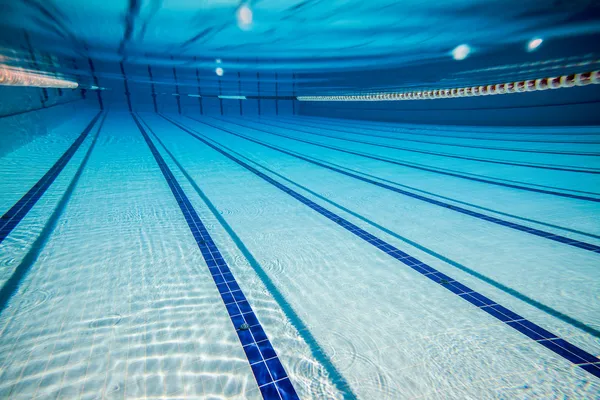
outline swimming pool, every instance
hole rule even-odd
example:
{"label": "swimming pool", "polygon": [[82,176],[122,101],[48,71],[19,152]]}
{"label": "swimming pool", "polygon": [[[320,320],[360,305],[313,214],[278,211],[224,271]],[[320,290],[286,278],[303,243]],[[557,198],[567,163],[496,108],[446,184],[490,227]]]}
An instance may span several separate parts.
{"label": "swimming pool", "polygon": [[[159,33],[169,22],[186,20],[197,5],[148,2],[93,2],[79,10],[31,1],[9,9],[29,25],[25,11],[54,16],[58,33],[73,32],[78,43],[53,47],[30,26],[0,58],[13,82],[29,79],[35,87],[0,87],[0,397],[10,399],[518,399],[592,399],[600,396],[600,180],[600,124],[594,111],[600,101],[598,59],[583,38],[568,54],[558,45],[540,56],[525,51],[520,62],[497,55],[509,39],[459,67],[441,46],[456,42],[454,35],[433,35],[420,57],[413,51],[423,38],[416,33],[400,44],[407,54],[389,52],[389,40],[399,34],[383,29],[395,4],[360,5],[357,1],[336,9],[348,19],[319,21],[323,41],[307,45],[299,33],[292,37],[298,47],[331,52],[312,59],[293,46],[275,62],[267,57],[282,52],[280,31],[270,33],[259,21],[291,16],[290,26],[313,32],[292,18],[324,14],[333,6],[320,3],[283,9],[270,1],[205,7],[202,11],[222,22],[222,7],[235,11],[237,26],[210,41],[185,42],[181,26]],[[484,38],[526,37],[539,18],[494,26],[479,34]],[[257,34],[259,55],[229,48],[234,29]],[[382,31],[361,48],[366,31],[333,39],[354,25],[362,12],[364,30],[379,17]],[[459,27],[478,18],[494,22],[494,9],[472,14],[466,1],[454,24]],[[120,16],[132,32],[117,35],[109,29]],[[92,11],[106,20],[89,30],[83,23]],[[185,43],[167,56],[152,49]],[[410,2],[410,10],[428,12],[424,3]],[[555,22],[557,14],[547,14],[544,23]],[[419,17],[402,21],[407,30]],[[426,80],[432,70],[447,72]],[[77,46],[87,40],[85,57]],[[12,23],[1,20],[8,33]]]}
{"label": "swimming pool", "polygon": [[[520,332],[523,327],[509,321],[527,321],[588,352],[597,352],[597,224],[588,217],[598,211],[593,194],[582,194],[595,178],[589,159],[582,155],[537,155],[536,165],[528,152],[520,157],[506,150],[496,150],[520,166],[487,163],[474,182],[470,165],[481,161],[422,155],[378,146],[397,146],[403,128],[305,117],[246,119],[112,112],[88,111],[4,157],[3,172],[3,187],[4,213],[64,152],[73,155],[42,195],[33,195],[34,205],[3,242],[3,287],[24,268],[23,277],[3,312],[4,393],[10,395],[75,397],[101,393],[108,397],[260,397],[249,361],[261,354],[243,353],[234,326],[241,325],[219,291],[225,278],[211,273],[215,267],[225,268],[256,319],[254,326],[271,342],[274,360],[280,359],[301,397],[340,397],[381,398],[424,397],[549,396],[556,392],[591,398],[599,390],[590,373]],[[560,132],[515,133],[499,128],[486,137],[502,136],[502,145],[517,148],[524,142],[560,141]],[[404,135],[418,139],[457,135],[447,128],[413,130]],[[370,137],[371,144],[353,144],[372,128],[390,138]],[[411,148],[444,153],[448,145],[410,144]],[[570,134],[571,151],[591,151],[590,145],[578,145]],[[559,167],[570,171],[543,170],[540,165]],[[535,144],[548,152],[557,145]],[[482,152],[463,150],[464,158]],[[595,127],[580,133],[587,140]],[[481,138],[459,140],[481,143]]]}

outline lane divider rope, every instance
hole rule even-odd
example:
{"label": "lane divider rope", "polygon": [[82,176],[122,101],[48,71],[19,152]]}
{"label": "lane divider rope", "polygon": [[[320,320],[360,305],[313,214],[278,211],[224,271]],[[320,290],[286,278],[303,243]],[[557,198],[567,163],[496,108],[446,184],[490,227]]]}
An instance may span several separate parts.
{"label": "lane divider rope", "polygon": [[372,93],[362,94],[340,95],[297,96],[297,100],[302,101],[392,101],[415,100],[426,100],[495,95],[520,93],[546,90],[551,89],[567,88],[600,84],[600,70],[595,71],[566,75],[555,77],[524,80],[513,82],[467,87],[425,90],[391,93]]}

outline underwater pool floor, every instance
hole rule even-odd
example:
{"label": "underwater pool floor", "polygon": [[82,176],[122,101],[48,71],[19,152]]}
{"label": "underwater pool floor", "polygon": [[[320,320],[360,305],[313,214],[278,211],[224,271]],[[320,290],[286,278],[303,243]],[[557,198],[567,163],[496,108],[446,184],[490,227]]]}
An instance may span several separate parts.
{"label": "underwater pool floor", "polygon": [[45,135],[37,137],[0,157],[0,348],[0,398],[127,399],[271,399],[429,399],[598,398],[600,387],[600,127],[488,128],[411,125],[302,116],[246,117],[109,112],[83,108]]}

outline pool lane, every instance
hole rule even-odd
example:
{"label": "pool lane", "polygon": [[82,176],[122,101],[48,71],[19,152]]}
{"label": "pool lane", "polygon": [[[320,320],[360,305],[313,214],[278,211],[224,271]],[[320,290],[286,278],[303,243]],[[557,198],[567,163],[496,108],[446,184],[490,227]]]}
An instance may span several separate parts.
{"label": "pool lane", "polygon": [[0,317],[0,398],[150,398],[231,398],[260,399],[261,395],[243,350],[203,258],[167,183],[130,115],[111,111],[74,191],[59,221],[30,270]]}
{"label": "pool lane", "polygon": [[198,121],[216,128],[221,129],[231,134],[275,150],[331,170],[336,172],[400,194],[407,196],[438,206],[442,207],[483,220],[517,230],[555,241],[589,251],[600,253],[600,246],[538,229],[520,224],[503,220],[499,218],[487,215],[461,207],[430,198],[404,190],[354,174],[290,152],[239,134],[229,129],[214,125],[207,121]]}
{"label": "pool lane", "polygon": [[[101,127],[103,117],[101,117],[74,155],[49,187],[0,245],[0,287],[8,283],[10,279],[15,279],[19,270],[24,271],[30,269],[27,265],[31,257],[39,246],[54,217],[69,188],[77,179],[77,173],[88,152],[94,141],[97,132]],[[82,112],[81,116],[85,118],[76,118],[61,125],[64,137],[61,141],[59,136],[49,135],[48,140],[36,141],[35,146],[23,146],[33,151],[31,156],[11,154],[5,157],[6,164],[2,164],[0,173],[7,178],[0,181],[0,192],[7,203],[10,199],[14,203],[25,194],[48,170],[81,133],[82,129],[88,124],[97,111],[91,112]],[[48,144],[48,154],[43,153],[44,144]],[[40,167],[33,166],[39,157]],[[17,174],[18,170],[22,171],[22,175]]]}
{"label": "pool lane", "polygon": [[[354,126],[332,125],[325,122],[316,122],[305,118],[285,119],[265,119],[263,123],[292,130],[297,129],[315,134],[339,137],[344,141],[369,141],[384,148],[407,147],[409,152],[398,150],[398,154],[406,161],[418,159],[418,154],[411,155],[410,151],[420,152],[441,153],[440,156],[447,159],[424,155],[429,161],[424,164],[455,165],[452,157],[480,159],[488,165],[474,163],[471,168],[477,168],[482,171],[493,171],[493,162],[522,164],[527,165],[532,164],[532,168],[553,169],[580,170],[595,174],[600,166],[600,153],[591,150],[600,150],[600,143],[578,142],[581,137],[577,136],[576,128],[566,127],[573,134],[565,135],[565,139],[554,144],[546,145],[541,141],[529,143],[521,143],[519,139],[529,137],[528,135],[515,133],[503,135],[505,143],[498,142],[498,148],[492,147],[495,143],[482,143],[477,141],[484,133],[474,130],[472,138],[436,140],[432,141],[412,136],[406,136],[405,131],[408,135],[431,132],[425,125],[419,129],[400,129],[401,132],[384,134],[385,130],[372,129],[358,122]],[[496,165],[499,177],[503,172],[502,165]],[[520,128],[506,128],[507,131],[519,132]],[[532,174],[536,172],[523,170],[523,175]],[[537,174],[536,180],[543,178],[543,174]],[[515,170],[521,167],[515,166]]]}
{"label": "pool lane", "polygon": [[[335,185],[321,173],[320,180],[325,182],[320,185],[315,185],[315,181],[303,179],[306,174],[310,175],[311,168],[304,167],[303,174],[297,175],[298,169],[287,163],[281,164],[277,158],[272,158],[266,153],[260,151],[260,147],[254,148],[246,146],[227,139],[227,137],[220,136],[212,139],[218,144],[228,151],[275,176],[305,191],[316,199],[324,201],[325,203],[345,212],[375,228],[420,250],[484,282],[489,284],[507,294],[537,308],[542,311],[600,339],[600,330],[596,329],[531,298],[493,279],[474,270],[414,241],[402,236],[369,218],[340,204],[332,199],[338,197],[340,190],[334,190]],[[327,194],[329,198],[312,190],[307,186],[317,186],[316,190]],[[231,146],[236,147],[248,155],[248,157],[235,150]],[[382,215],[384,223],[394,220]],[[350,205],[350,207],[362,208],[362,203]],[[221,128],[216,128],[220,132],[230,132]],[[363,209],[362,213],[366,215],[369,211]],[[210,132],[204,130],[204,134],[210,135]],[[272,168],[278,169],[279,173],[275,172]],[[228,143],[229,147],[224,145],[223,142]],[[288,177],[281,174],[286,172]],[[186,121],[181,121],[184,125]]]}
{"label": "pool lane", "polygon": [[[298,381],[307,379],[311,380],[310,390],[303,395],[324,396],[328,393],[330,398],[334,398],[332,387],[335,387],[343,399],[351,400],[356,398],[349,385],[310,331],[305,323],[271,279],[264,266],[256,258],[251,251],[227,221],[227,217],[223,215],[199,185],[204,186],[204,182],[197,183],[186,169],[142,117],[138,115],[139,119],[157,142],[167,158],[171,163],[171,170],[180,173],[182,182],[188,182],[191,187],[188,187],[190,193],[196,192],[201,202],[197,202],[199,209],[209,208],[210,214],[205,212],[207,223],[212,225],[214,233],[218,235],[218,231],[213,228],[220,226],[236,247],[237,251],[227,246],[226,241],[221,238],[221,243],[225,243],[227,258],[232,259],[236,270],[240,273],[242,281],[255,281],[255,274],[260,280],[262,285],[250,285],[246,296],[251,298],[258,304],[264,303],[270,296],[276,303],[276,307],[261,312],[268,314],[279,308],[289,323],[283,326],[292,326],[286,331],[280,332],[274,336],[278,344],[285,342],[279,349],[284,352],[279,357],[288,359],[288,363],[296,363],[298,359],[313,361],[316,368],[312,369],[310,376],[294,377]],[[286,337],[300,337],[305,343],[298,342],[292,347]],[[239,251],[242,258],[235,255]],[[246,261],[249,268],[244,268]],[[325,375],[330,379],[322,379]],[[315,384],[318,380],[320,387]],[[306,354],[307,349],[311,354]]]}
{"label": "pool lane", "polygon": [[83,131],[71,145],[47,172],[30,188],[28,192],[7,211],[0,217],[0,245],[43,195],[68,163],[84,141],[100,117],[101,112],[98,112],[94,118],[88,124]]}
{"label": "pool lane", "polygon": [[[475,136],[461,136],[463,137],[430,135],[423,133],[416,133],[419,131],[426,132],[431,128],[421,125],[420,129],[414,128],[400,128],[396,131],[390,131],[383,128],[371,128],[365,125],[363,121],[350,125],[313,120],[305,117],[297,117],[295,118],[277,118],[277,122],[310,127],[320,127],[332,131],[366,137],[388,140],[392,143],[403,142],[418,143],[419,148],[434,149],[444,148],[448,150],[448,147],[455,151],[476,152],[483,150],[486,155],[492,154],[507,157],[512,156],[516,158],[524,156],[518,153],[526,153],[527,161],[533,160],[544,159],[547,154],[556,155],[559,159],[574,160],[580,157],[582,162],[595,161],[592,157],[600,157],[600,146],[596,146],[599,152],[588,152],[590,146],[566,141],[557,143],[561,146],[546,146],[538,144],[540,142],[524,142],[533,144],[527,145],[518,140],[528,134],[512,133],[503,135],[502,141],[512,142],[508,135],[516,136],[515,146],[520,147],[490,146],[477,142],[485,132],[471,131]],[[414,136],[420,137],[439,136],[435,141],[431,140],[415,139]],[[563,133],[565,140],[569,140],[578,133],[568,134]],[[483,140],[498,141],[498,138],[483,138]],[[381,135],[377,133],[389,132],[391,135]],[[578,127],[568,127],[570,131]],[[565,147],[569,148],[573,147],[573,150],[565,150]],[[515,131],[520,128],[510,128]],[[600,136],[600,132],[594,135]]]}
{"label": "pool lane", "polygon": [[358,124],[352,127],[336,129],[324,124],[314,126],[299,119],[294,122],[262,118],[253,120],[259,122],[263,121],[269,124],[295,127],[309,130],[313,132],[327,132],[328,134],[349,139],[359,139],[364,141],[368,137],[373,143],[396,146],[400,145],[407,146],[411,149],[473,158],[496,159],[517,163],[528,164],[595,171],[600,170],[600,153],[588,152],[590,145],[583,144],[578,145],[579,151],[564,151],[565,144],[556,144],[557,151],[536,149],[539,145],[528,149],[506,148],[491,148],[469,144],[467,140],[453,141],[449,143],[434,142],[430,143],[412,143],[401,137],[393,137],[378,135],[374,132],[369,132],[362,129],[362,125]]}
{"label": "pool lane", "polygon": [[200,141],[272,185],[335,223],[344,229],[404,264],[415,271],[476,307],[521,333],[593,375],[600,378],[600,359],[562,339],[541,327],[469,288],[390,244],[367,232],[351,222],[328,210],[230,154],[208,141],[196,132],[165,116],[169,121]]}
{"label": "pool lane", "polygon": [[210,271],[215,284],[219,292],[243,347],[257,382],[264,398],[268,400],[275,399],[291,400],[299,398],[284,368],[251,306],[213,240],[186,195],[136,116],[132,115],[136,124],[161,170],[184,216]]}
{"label": "pool lane", "polygon": [[[275,150],[324,167],[353,177],[357,176],[359,180],[370,182],[384,188],[390,187],[390,184],[394,185],[390,190],[395,191],[399,188],[405,188],[413,191],[451,202],[449,203],[441,203],[449,205],[455,203],[470,207],[495,214],[543,226],[573,233],[591,238],[600,239],[600,235],[597,235],[557,225],[496,210],[452,198],[412,187],[387,179],[382,178],[334,163],[317,158],[301,154],[297,152],[278,147],[259,140],[240,135],[238,131],[236,135],[258,144]],[[212,126],[206,119],[201,121],[191,117],[187,117],[194,120]],[[223,119],[218,122],[231,123],[231,120],[227,120]],[[242,125],[232,124],[239,127]],[[232,132],[227,130],[228,134]],[[399,191],[402,193],[407,191]],[[224,129],[220,126],[219,129]],[[412,195],[414,193],[408,192]]]}
{"label": "pool lane", "polygon": [[[53,120],[54,127],[49,129],[44,125],[35,125],[29,128],[34,132],[29,133],[19,131],[27,128],[15,123],[9,127],[0,128],[4,132],[13,136],[23,136],[27,138],[27,143],[21,143],[15,148],[7,147],[6,152],[0,156],[0,174],[2,178],[0,182],[0,216],[8,210],[48,171],[77,138],[97,113],[98,109],[84,108],[74,115],[70,115],[68,118]],[[35,118],[42,121],[50,117],[46,115],[40,115],[36,114]],[[66,111],[62,110],[57,114],[57,118],[65,117]],[[48,113],[53,110],[44,110]]]}
{"label": "pool lane", "polygon": [[[434,207],[411,198],[394,197],[394,193],[383,193],[376,187],[367,187],[360,181],[341,176],[294,159],[232,135],[223,135],[222,131],[185,117],[188,125],[204,131],[213,139],[239,151],[274,170],[287,175],[290,179],[323,195],[341,206],[346,207],[387,229],[397,233],[436,254],[435,257],[469,273],[522,300],[593,335],[598,337],[598,303],[594,300],[600,287],[596,284],[597,268],[597,254],[550,241],[533,235],[528,235],[465,216],[447,209]],[[255,136],[251,131],[243,131],[247,135]]]}
{"label": "pool lane", "polygon": [[[86,151],[84,156],[68,186],[53,211],[45,222],[43,229],[38,234],[36,239],[32,244],[30,248],[25,247],[19,250],[27,248],[27,252],[13,270],[11,275],[5,274],[0,280],[1,284],[0,289],[0,314],[7,306],[9,301],[14,294],[34,263],[36,262],[47,241],[56,227],[72,194],[75,189],[92,153],[106,118],[106,113],[104,113],[89,147]],[[18,254],[10,254],[14,259],[19,260]]]}
{"label": "pool lane", "polygon": [[[503,298],[518,309],[523,309],[523,304],[515,304],[515,300],[519,300],[538,309],[541,313],[533,313],[529,310],[523,310],[533,319],[541,320],[553,327],[557,328],[563,338],[567,337],[577,345],[594,349],[597,348],[593,338],[600,338],[600,331],[593,326],[587,325],[579,321],[529,297],[497,281],[428,248],[395,232],[368,218],[346,207],[271,169],[262,164],[267,161],[256,156],[256,152],[250,152],[248,157],[216,141],[213,141],[224,149],[264,171],[281,179],[311,196],[318,202],[333,206],[337,209],[377,230],[383,236],[399,240],[421,251],[424,255],[432,256],[443,263],[438,266],[444,269],[446,263],[459,270],[453,273],[464,272],[469,275],[462,276],[468,281],[471,276],[481,281],[474,287],[480,287],[482,282],[491,286],[501,292],[493,292],[494,295]],[[570,329],[562,325],[558,320],[570,325],[576,330]],[[483,291],[491,292],[487,286]],[[278,288],[268,288],[277,292]],[[582,331],[590,335],[589,337],[581,333]],[[505,299],[502,294],[510,296]],[[249,157],[257,158],[258,162],[254,160]],[[279,167],[279,172],[285,172]],[[557,319],[553,321],[549,316]]]}
{"label": "pool lane", "polygon": [[[396,150],[407,153],[414,153],[445,158],[470,161],[493,164],[527,168],[534,168],[546,170],[591,174],[600,174],[600,170],[596,168],[579,167],[570,165],[544,164],[505,159],[490,158],[489,155],[485,157],[455,153],[449,153],[424,149],[412,148],[404,147],[388,143],[383,143],[363,140],[350,136],[343,136],[335,135],[330,133],[331,129],[312,125],[302,125],[297,123],[292,125],[278,123],[278,121],[268,120],[254,121],[270,127],[281,128],[318,137],[323,137],[352,143],[356,143],[370,146]],[[340,131],[346,134],[358,134],[350,131]],[[327,130],[327,134],[322,132]],[[431,160],[435,162],[435,157]],[[308,130],[315,129],[315,131]]]}
{"label": "pool lane", "polygon": [[[425,156],[398,158],[396,150],[378,148],[366,153],[362,144],[335,143],[338,139],[324,138],[313,140],[307,140],[301,135],[292,135],[289,128],[269,127],[262,124],[254,124],[250,122],[244,122],[244,126],[255,126],[267,134],[310,145],[351,155],[374,160],[416,170],[477,182],[518,190],[593,202],[600,202],[600,197],[588,196],[576,193],[593,186],[589,184],[595,182],[597,178],[592,175],[571,173],[559,171],[543,171],[539,170],[528,173],[520,172],[518,181],[511,181],[520,167],[498,166],[475,167],[473,161],[455,160],[451,163],[438,160],[437,165]],[[576,187],[566,188],[553,187],[558,178]],[[578,178],[565,179],[574,175]],[[422,163],[423,159],[427,163]]]}
{"label": "pool lane", "polygon": [[[394,260],[370,244],[352,235],[339,226],[168,122],[151,114],[142,114],[145,120],[195,180],[202,183],[202,189],[266,270],[350,383],[359,398],[409,398],[421,396],[429,399],[504,396],[526,396],[521,389],[526,383],[529,393],[551,390],[550,382],[576,397],[596,391],[595,378],[486,313],[473,312],[470,304],[409,268],[399,268]],[[306,179],[320,179],[321,174],[308,167]],[[225,138],[222,132],[206,127],[217,141]],[[260,157],[264,153],[248,146],[247,151]],[[455,372],[452,376],[445,374],[449,369]],[[281,165],[289,164],[282,156]],[[590,384],[582,391],[580,386]]]}
{"label": "pool lane", "polygon": [[[507,212],[594,234],[600,234],[600,226],[589,217],[599,209],[598,203],[581,201],[574,199],[549,196],[541,193],[513,190],[506,187],[450,177],[412,169],[374,159],[358,156],[340,151],[333,151],[325,147],[301,142],[272,134],[272,130],[266,130],[257,124],[251,126],[246,122],[233,121],[234,125],[240,125],[260,134],[254,135],[260,141],[328,162],[349,166],[357,170],[396,182],[399,178],[403,184],[445,196]],[[217,122],[222,119],[208,118]]]}

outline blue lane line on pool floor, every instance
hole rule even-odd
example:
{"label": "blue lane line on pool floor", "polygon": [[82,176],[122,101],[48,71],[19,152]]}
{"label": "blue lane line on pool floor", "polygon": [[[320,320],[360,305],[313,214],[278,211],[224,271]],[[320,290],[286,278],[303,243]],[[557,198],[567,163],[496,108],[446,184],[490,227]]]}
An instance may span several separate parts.
{"label": "blue lane line on pool floor", "polygon": [[364,230],[307,198],[219,148],[184,126],[160,114],[165,119],[200,141],[284,192],[363,240],[377,248],[468,302],[562,357],[595,376],[600,378],[600,359],[539,326],[444,274]]}
{"label": "blue lane line on pool floor", "polygon": [[27,214],[51,185],[67,164],[86,138],[101,115],[100,111],[92,120],[78,137],[59,159],[31,189],[0,218],[0,243],[2,243],[5,239]]}
{"label": "blue lane line on pool floor", "polygon": [[[247,137],[234,132],[226,128],[213,125],[207,122],[196,120],[196,121],[226,132],[249,141],[288,155],[333,171],[374,185],[409,197],[480,219],[506,227],[517,230],[585,250],[600,253],[600,246],[588,243],[531,227],[503,220],[499,218],[487,215],[458,206],[450,204],[407,191],[348,172],[313,160],[262,142]],[[249,128],[258,130],[258,128]]]}
{"label": "blue lane line on pool floor", "polygon": [[[237,333],[264,399],[276,399],[291,400],[299,398],[285,370],[258,319],[217,247],[186,195],[136,116],[132,114],[134,120],[163,174],[184,216],[208,267]],[[250,329],[239,329],[243,324],[247,324]]]}
{"label": "blue lane line on pool floor", "polygon": [[245,125],[237,124],[248,129],[255,129],[268,134],[311,145],[332,150],[343,153],[392,164],[442,175],[450,176],[462,179],[515,189],[575,199],[596,202],[600,202],[600,198],[586,196],[535,188],[511,183],[506,183],[489,179],[486,177],[478,177],[473,174],[469,175],[454,170],[438,168],[423,164],[419,164],[406,162],[389,158],[381,157],[371,154],[358,152],[343,148],[328,145],[268,131],[262,129],[249,127]]}

